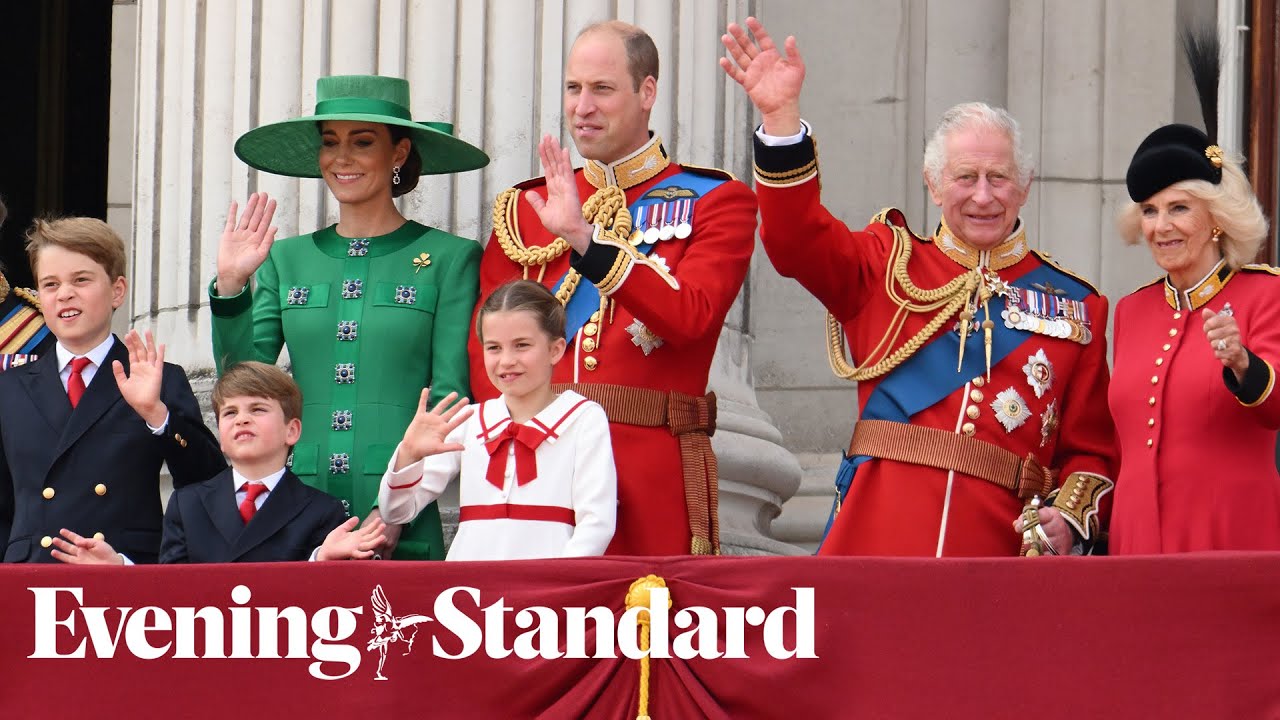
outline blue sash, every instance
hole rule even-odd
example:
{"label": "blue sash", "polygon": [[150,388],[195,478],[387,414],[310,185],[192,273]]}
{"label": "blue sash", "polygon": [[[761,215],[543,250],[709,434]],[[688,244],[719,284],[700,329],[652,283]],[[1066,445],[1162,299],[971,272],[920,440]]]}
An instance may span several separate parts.
{"label": "blue sash", "polygon": [[[696,201],[723,183],[726,179],[710,177],[683,171],[659,181],[628,207],[635,225],[639,224],[641,215],[639,211],[649,206],[668,201],[665,197],[650,197],[657,191],[670,187],[688,188],[695,194],[691,197],[681,198],[694,200],[694,212],[696,212]],[[600,294],[595,285],[589,282],[580,282],[566,306],[566,338],[571,340],[600,306]],[[642,255],[648,255],[657,244],[643,243],[635,248]],[[552,288],[553,293],[558,291],[568,275],[568,270]],[[694,222],[692,215],[688,222]]]}
{"label": "blue sash", "polygon": [[[986,372],[985,342],[982,331],[970,333],[965,348],[965,357],[959,373],[955,371],[960,345],[958,332],[947,331],[927,344],[882,379],[869,398],[860,418],[908,423],[915,414],[950,396],[973,378]],[[1011,283],[1017,287],[1030,289],[1032,285],[1050,281],[1070,299],[1081,300],[1094,292],[1082,283],[1046,263]],[[999,318],[1000,308],[994,307],[999,301],[994,297],[991,304],[994,322],[991,367],[995,367],[1035,333],[1006,327]],[[870,458],[866,456],[845,456],[838,471],[835,482],[838,495],[823,534],[824,540],[831,527],[838,505],[846,498],[858,467]]]}

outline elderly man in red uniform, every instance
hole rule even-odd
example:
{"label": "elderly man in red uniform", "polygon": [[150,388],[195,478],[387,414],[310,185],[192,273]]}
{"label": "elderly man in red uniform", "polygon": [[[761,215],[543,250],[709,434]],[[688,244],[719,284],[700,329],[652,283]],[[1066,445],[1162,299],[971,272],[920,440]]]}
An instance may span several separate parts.
{"label": "elderly man in red uniform", "polygon": [[[744,280],[754,244],[756,202],[749,188],[725,172],[676,164],[648,125],[658,83],[658,55],[652,39],[639,28],[618,21],[592,25],[580,33],[569,55],[564,82],[564,113],[572,138],[587,165],[574,171],[567,152],[550,135],[543,138],[539,150],[546,175],[500,193],[493,209],[494,229],[481,263],[481,299],[507,280],[524,277],[545,283],[566,306],[569,348],[553,378],[602,405],[608,415],[618,474],[617,528],[608,553],[633,555],[706,554],[718,552],[716,465],[708,437],[714,431],[715,399],[705,394],[710,365],[725,316]],[[471,347],[473,394],[481,401],[502,392],[487,382],[482,349],[474,338]]]}
{"label": "elderly man in red uniform", "polygon": [[[864,230],[851,230],[821,205],[818,163],[810,126],[801,120],[798,100],[805,69],[792,37],[781,53],[758,20],[746,20],[755,41],[733,23],[722,39],[730,54],[720,64],[745,89],[764,119],[755,139],[756,179],[765,249],[780,274],[799,280],[829,311],[829,350],[837,374],[859,382],[859,419],[837,481],[837,504],[820,554],[987,556],[1081,552],[1100,536],[1100,501],[1110,489],[1116,460],[1106,398],[1108,375],[1105,345],[1106,301],[1091,286],[1032,251],[1019,212],[1029,193],[1032,166],[1020,147],[1019,127],[1007,112],[979,103],[959,105],[946,112],[925,152],[924,175],[932,200],[942,208],[942,222],[933,238],[915,236],[898,210],[882,210]],[[858,366],[845,358],[846,339]]]}

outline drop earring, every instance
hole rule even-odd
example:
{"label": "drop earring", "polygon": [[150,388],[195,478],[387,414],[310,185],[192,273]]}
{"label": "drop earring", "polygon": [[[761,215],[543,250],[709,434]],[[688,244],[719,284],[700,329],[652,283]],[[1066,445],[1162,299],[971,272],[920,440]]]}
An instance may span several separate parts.
{"label": "drop earring", "polygon": [[400,168],[397,164],[397,166],[393,166],[393,172],[392,181],[393,185],[399,185],[401,182],[400,172]]}

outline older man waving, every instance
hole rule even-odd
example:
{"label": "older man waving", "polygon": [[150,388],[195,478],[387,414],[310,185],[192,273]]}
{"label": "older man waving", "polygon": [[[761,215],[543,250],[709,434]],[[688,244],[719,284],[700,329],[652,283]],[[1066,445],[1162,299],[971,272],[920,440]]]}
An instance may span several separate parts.
{"label": "older man waving", "polygon": [[861,230],[850,229],[823,206],[812,128],[800,118],[799,99],[805,71],[794,37],[780,50],[759,22],[748,17],[746,30],[732,23],[722,40],[729,52],[721,67],[744,88],[764,119],[755,136],[755,176],[765,250],[780,274],[799,280],[829,311],[828,351],[838,375],[859,382],[859,419],[837,478],[837,502],[820,554],[975,556],[1062,554],[1087,550],[1102,534],[1100,502],[1109,491],[1116,460],[1106,402],[1108,375],[1105,344],[1107,302],[1092,286],[1034,252],[1019,214],[1030,190],[1032,167],[1021,147],[1018,124],[1006,111],[980,103],[960,104],[944,113],[926,149],[922,171],[932,199],[942,210],[942,222],[931,238],[913,234],[900,210],[886,208]]}

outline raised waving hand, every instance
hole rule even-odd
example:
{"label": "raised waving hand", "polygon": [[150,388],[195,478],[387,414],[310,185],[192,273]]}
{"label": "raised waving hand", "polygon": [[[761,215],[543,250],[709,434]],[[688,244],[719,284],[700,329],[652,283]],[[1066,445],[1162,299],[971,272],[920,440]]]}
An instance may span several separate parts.
{"label": "raised waving hand", "polygon": [[805,66],[793,35],[784,40],[784,52],[779,49],[762,24],[755,17],[747,17],[745,29],[735,23],[730,23],[721,39],[729,55],[719,60],[721,66],[729,77],[742,86],[762,116],[765,133],[778,136],[794,135],[800,131],[799,97],[805,74]]}
{"label": "raised waving hand", "polygon": [[243,212],[237,218],[237,203],[233,200],[230,205],[227,218],[218,247],[217,264],[216,291],[219,296],[234,296],[245,288],[253,274],[265,261],[274,242],[277,229],[271,223],[277,204],[264,192],[252,194],[247,202]]}

